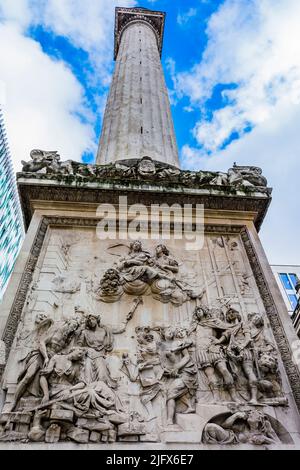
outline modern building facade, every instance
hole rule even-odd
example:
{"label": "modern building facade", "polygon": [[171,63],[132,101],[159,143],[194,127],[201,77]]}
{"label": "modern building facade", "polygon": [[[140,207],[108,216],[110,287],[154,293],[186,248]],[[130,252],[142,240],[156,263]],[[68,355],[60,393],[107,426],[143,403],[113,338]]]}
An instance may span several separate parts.
{"label": "modern building facade", "polygon": [[297,305],[293,314],[292,317],[293,324],[297,334],[300,339],[300,285],[298,291],[299,292],[299,296]]}
{"label": "modern building facade", "polygon": [[297,283],[300,278],[300,265],[271,265],[274,274],[287,307],[289,314],[292,316],[294,312],[297,305],[298,299],[298,294],[296,289]]}
{"label": "modern building facade", "polygon": [[4,127],[4,120],[0,110],[0,303],[2,298],[14,266],[15,261],[19,252],[24,233],[22,217],[16,183],[6,135]]}
{"label": "modern building facade", "polygon": [[[57,153],[34,150],[18,176],[18,186],[27,234],[4,299],[0,320],[0,335],[6,350],[5,360],[0,365],[1,389],[6,392],[0,398],[0,449],[10,440],[11,447],[54,448],[139,449],[167,451],[173,449],[220,449],[228,444],[237,449],[278,448],[300,448],[300,363],[294,360],[295,345],[300,346],[287,310],[260,241],[259,231],[271,201],[271,190],[259,167],[235,165],[226,172],[188,171],[179,169],[173,125],[162,70],[159,61],[165,17],[163,13],[140,8],[116,8],[115,46],[116,68],[106,110],[96,165],[86,165],[73,161],[60,161]],[[189,224],[183,223],[183,212],[189,207]],[[205,213],[199,224],[198,209],[204,205]],[[169,224],[163,217],[169,208]]]}

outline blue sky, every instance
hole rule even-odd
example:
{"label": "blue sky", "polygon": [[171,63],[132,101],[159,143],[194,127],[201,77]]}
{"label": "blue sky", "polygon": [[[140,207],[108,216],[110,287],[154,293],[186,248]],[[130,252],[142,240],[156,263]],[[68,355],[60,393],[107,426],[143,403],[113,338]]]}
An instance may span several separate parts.
{"label": "blue sky", "polygon": [[27,160],[31,148],[58,149],[63,159],[70,158],[87,162],[93,161],[97,148],[104,108],[113,70],[113,31],[115,6],[142,6],[167,12],[162,63],[170,95],[172,110],[182,168],[226,171],[235,162],[260,166],[274,189],[272,205],[260,234],[271,263],[300,264],[298,241],[300,237],[298,176],[300,144],[299,132],[300,112],[300,1],[294,0],[146,0],[141,3],[132,0],[0,0],[0,102],[3,108],[15,168],[19,170],[21,160]]}
{"label": "blue sky", "polygon": [[[192,66],[195,62],[199,61],[207,43],[207,37],[205,32],[207,21],[222,3],[222,0],[200,2],[196,0],[185,1],[173,0],[149,1],[145,0],[137,5],[152,9],[159,9],[167,13],[162,62],[168,89],[169,87],[172,106],[172,112],[178,145],[181,149],[185,144],[197,145],[191,131],[200,116],[199,110],[190,108],[188,113],[185,109],[189,107],[189,98],[184,96],[178,101],[173,95],[174,85],[171,72],[172,62],[176,63],[176,71],[181,72]],[[103,115],[103,99],[108,93],[109,83],[102,83],[95,73],[95,69],[91,63],[88,51],[74,46],[68,37],[55,34],[44,25],[38,24],[28,28],[27,34],[39,43],[46,54],[55,59],[61,60],[68,64],[74,74],[84,88],[89,107],[94,115],[94,129],[96,137],[100,135]],[[222,106],[223,100],[221,94],[222,90],[233,85],[229,84],[226,85],[221,84],[216,87],[212,97],[207,101],[206,111],[210,113]],[[112,61],[108,65],[108,70],[113,74],[113,36],[112,34],[108,52]],[[84,162],[93,162],[96,154],[92,151],[87,151],[81,156]],[[99,99],[101,100],[102,107],[99,111]],[[113,8],[111,12],[113,16]]]}

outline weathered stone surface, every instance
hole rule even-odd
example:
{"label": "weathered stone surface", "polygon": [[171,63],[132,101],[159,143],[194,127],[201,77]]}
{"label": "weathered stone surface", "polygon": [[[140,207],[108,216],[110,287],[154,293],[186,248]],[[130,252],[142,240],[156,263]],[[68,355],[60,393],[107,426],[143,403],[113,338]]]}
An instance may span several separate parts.
{"label": "weathered stone surface", "polygon": [[[6,357],[1,366],[4,408],[1,417],[1,442],[30,441],[31,447],[43,443],[44,447],[75,446],[132,446],[132,442],[144,448],[220,448],[226,444],[240,448],[282,448],[299,445],[300,376],[299,367],[293,360],[291,345],[295,339],[286,311],[259,241],[257,233],[269,205],[271,192],[259,168],[233,166],[227,173],[182,171],[176,168],[177,154],[162,78],[156,39],[160,37],[156,25],[131,23],[127,12],[118,39],[119,56],[112,91],[117,97],[108,103],[100,151],[101,165],[85,165],[71,160],[61,161],[57,152],[34,150],[19,177],[19,187],[28,233],[1,310],[0,331],[5,347]],[[99,203],[111,204],[108,215],[117,217],[117,228],[130,211],[129,205],[139,202],[150,208],[152,204],[191,204],[193,216],[190,230],[195,228],[195,209],[197,204],[205,204],[205,226],[203,247],[189,250],[185,240],[174,233],[178,219],[174,214],[169,224],[158,223],[162,240],[149,236],[140,242],[124,238],[118,229],[113,239],[101,239],[97,231]],[[142,86],[130,91],[127,78],[121,79],[125,65],[122,61],[129,50],[127,70],[141,74]],[[142,235],[146,235],[151,228],[148,223],[143,226]],[[125,205],[119,199],[120,194],[128,196]],[[144,62],[137,58],[140,52],[146,56]],[[171,236],[164,240],[168,228]]]}
{"label": "weathered stone surface", "polygon": [[[77,442],[90,442],[89,431],[99,433],[92,436],[92,441],[113,442],[118,438],[143,436],[143,442],[200,442],[207,424],[219,415],[234,415],[231,407],[271,405],[281,407],[287,404],[279,368],[280,358],[256,284],[251,279],[251,270],[240,234],[220,236],[206,234],[204,247],[201,251],[201,264],[195,264],[195,258],[184,251],[183,242],[170,239],[167,248],[152,241],[136,244],[130,253],[122,243],[115,245],[124,258],[115,268],[123,280],[121,284],[124,293],[116,299],[98,297],[93,286],[101,285],[102,275],[111,269],[114,253],[110,247],[110,242],[98,240],[92,230],[69,230],[52,227],[48,233],[39,272],[29,296],[34,292],[38,302],[27,304],[10,363],[14,365],[6,379],[16,394],[14,399],[9,393],[7,408],[28,410],[26,424],[31,424],[33,410],[40,410],[45,414],[30,432],[29,440],[41,441],[45,430],[45,439],[57,441],[65,436]],[[35,364],[47,384],[49,396],[42,402],[23,395],[28,390],[21,387],[22,381],[18,383],[16,361],[22,359],[24,378],[29,372],[28,366]],[[48,308],[46,292],[54,293],[57,268],[49,276],[49,262],[57,267],[64,257],[64,267],[60,269],[60,276],[78,283],[79,289],[70,289],[70,284],[60,283],[57,300],[51,314],[39,313]],[[49,360],[47,367],[43,367],[39,349],[33,348],[44,341]],[[60,435],[57,428],[47,428],[48,419],[63,426],[74,423],[74,427],[64,429]],[[21,422],[15,419],[20,413],[3,413],[2,423]],[[82,413],[84,402],[87,415],[74,421],[74,412],[63,407],[78,407],[78,412]],[[179,300],[186,287],[200,294]],[[94,418],[99,406],[106,411],[99,420]],[[239,382],[233,380],[234,366],[239,369]],[[132,267],[136,260],[138,268],[124,268],[129,259]],[[98,268],[98,256],[94,255],[101,252],[101,272]],[[285,432],[281,431],[277,437],[280,441]],[[92,313],[101,310],[102,316]],[[162,401],[163,396],[167,397],[167,404]],[[168,298],[163,292],[168,288]],[[154,281],[158,283],[153,292]],[[130,281],[130,289],[125,286]]]}
{"label": "weathered stone surface", "polygon": [[[148,25],[146,21],[138,22],[128,23],[122,32],[115,69],[104,117],[102,131],[97,159],[98,163],[107,163],[123,159],[139,158],[148,155],[157,160],[161,160],[172,165],[178,166],[178,154],[168,95],[162,69],[155,31],[152,25]],[[135,12],[137,20],[140,14]],[[143,15],[147,17],[147,11]]]}
{"label": "weathered stone surface", "polygon": [[101,433],[93,431],[90,434],[89,441],[93,443],[97,443],[101,441]]}
{"label": "weathered stone surface", "polygon": [[120,436],[119,439],[120,442],[137,442],[139,441],[139,437],[138,436],[134,436],[124,435],[125,436]]}
{"label": "weathered stone surface", "polygon": [[74,412],[72,411],[66,410],[54,409],[51,411],[50,418],[52,420],[65,421],[69,422],[73,422]]}
{"label": "weathered stone surface", "polygon": [[76,442],[76,443],[83,444],[87,443],[89,440],[89,431],[87,430],[75,427],[72,427],[72,428],[68,430],[67,435],[68,438]]}
{"label": "weathered stone surface", "polygon": [[46,433],[45,438],[45,442],[48,443],[54,444],[58,442],[60,438],[61,432],[61,427],[57,424],[51,424],[47,430]]}

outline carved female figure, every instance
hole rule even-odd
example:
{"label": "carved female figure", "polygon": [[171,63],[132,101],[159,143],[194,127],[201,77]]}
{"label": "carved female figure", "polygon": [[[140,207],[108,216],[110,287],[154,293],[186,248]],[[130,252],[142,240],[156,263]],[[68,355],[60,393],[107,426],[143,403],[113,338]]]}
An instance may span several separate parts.
{"label": "carved female figure", "polygon": [[126,422],[126,417],[118,414],[116,399],[114,392],[102,381],[98,380],[88,384],[85,381],[82,373],[86,349],[75,347],[66,355],[57,354],[52,357],[47,367],[42,373],[47,382],[48,391],[44,398],[43,402],[44,406],[60,405],[63,409],[66,403],[73,404],[72,408],[79,417],[90,411],[96,413],[96,416],[119,415],[115,417],[119,423]]}
{"label": "carved female figure", "polygon": [[228,418],[220,425],[213,423],[208,423],[205,427],[203,437],[203,442],[210,444],[226,444],[245,443],[257,445],[280,443],[280,441],[267,417],[262,413],[256,410],[250,410],[252,411],[240,412],[236,412]]}
{"label": "carved female figure", "polygon": [[127,324],[131,319],[137,307],[141,302],[141,298],[136,298],[130,311],[121,325],[109,327],[101,323],[101,318],[99,315],[91,313],[87,314],[85,322],[85,326],[81,332],[77,340],[77,345],[86,348],[87,354],[85,365],[85,379],[87,383],[89,383],[100,380],[106,383],[111,387],[116,387],[116,381],[111,376],[106,363],[105,358],[108,352],[111,352],[113,348],[113,334],[120,334],[125,332]]}
{"label": "carved female figure", "polygon": [[130,244],[130,249],[128,255],[122,259],[118,266],[119,270],[122,274],[123,279],[127,282],[132,282],[142,278],[146,282],[156,277],[156,271],[150,267],[151,261],[151,254],[142,248],[142,244],[138,239]]}

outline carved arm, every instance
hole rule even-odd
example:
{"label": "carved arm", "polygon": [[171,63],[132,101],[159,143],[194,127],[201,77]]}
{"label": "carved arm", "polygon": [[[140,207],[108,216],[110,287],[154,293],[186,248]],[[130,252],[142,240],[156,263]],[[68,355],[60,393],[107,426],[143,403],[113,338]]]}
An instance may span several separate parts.
{"label": "carved arm", "polygon": [[231,429],[233,425],[237,419],[241,419],[245,420],[246,418],[246,413],[241,412],[237,412],[225,420],[225,421],[222,425],[223,428],[226,429]]}
{"label": "carved arm", "polygon": [[183,357],[176,365],[176,366],[175,370],[179,370],[178,371],[182,369],[187,365],[190,360],[190,355],[187,349],[186,349],[182,351],[183,353]]}

